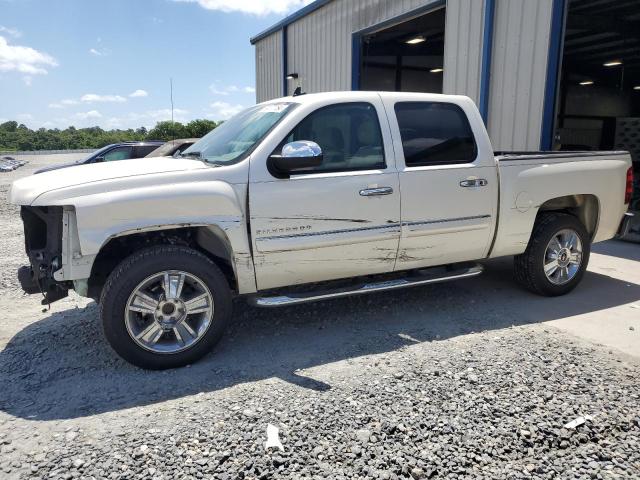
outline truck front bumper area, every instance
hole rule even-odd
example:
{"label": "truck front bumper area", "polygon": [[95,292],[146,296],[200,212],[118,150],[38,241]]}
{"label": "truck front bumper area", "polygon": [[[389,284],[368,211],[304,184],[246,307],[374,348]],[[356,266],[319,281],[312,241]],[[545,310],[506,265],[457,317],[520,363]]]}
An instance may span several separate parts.
{"label": "truck front bumper area", "polygon": [[42,304],[48,304],[67,296],[69,287],[66,282],[57,282],[52,274],[61,267],[62,241],[62,219],[63,211],[62,207],[39,207],[21,206],[21,216],[24,224],[25,250],[30,262],[30,266],[24,266],[18,269],[17,276],[23,291],[28,294],[43,293]]}

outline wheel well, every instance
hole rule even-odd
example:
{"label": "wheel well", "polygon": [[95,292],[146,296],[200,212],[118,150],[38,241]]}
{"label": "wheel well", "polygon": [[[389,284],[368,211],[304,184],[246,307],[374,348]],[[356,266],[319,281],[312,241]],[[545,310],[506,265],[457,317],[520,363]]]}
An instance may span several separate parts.
{"label": "wheel well", "polygon": [[578,194],[559,197],[548,200],[541,205],[538,211],[538,216],[545,212],[554,211],[570,214],[578,218],[584,226],[593,239],[597,228],[599,216],[599,203],[597,197],[589,194]]}
{"label": "wheel well", "polygon": [[102,247],[93,264],[88,284],[88,296],[97,300],[99,298],[106,279],[120,262],[133,253],[143,248],[159,245],[183,245],[199,251],[214,261],[224,274],[227,279],[232,290],[238,290],[233,265],[233,253],[226,236],[220,228],[215,226],[202,226],[200,227],[188,227],[148,232],[141,232],[112,238]]}

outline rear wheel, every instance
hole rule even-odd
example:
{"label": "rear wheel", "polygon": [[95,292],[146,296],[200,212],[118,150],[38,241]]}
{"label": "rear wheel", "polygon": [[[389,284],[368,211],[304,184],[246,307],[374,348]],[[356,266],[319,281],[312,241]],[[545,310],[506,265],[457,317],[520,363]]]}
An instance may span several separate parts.
{"label": "rear wheel", "polygon": [[581,222],[575,216],[559,213],[542,214],[536,222],[531,238],[525,252],[515,257],[514,262],[515,277],[521,285],[537,294],[548,296],[556,296],[566,294],[575,288],[581,280],[587,267],[590,253],[590,237]]}
{"label": "rear wheel", "polygon": [[185,247],[173,246],[156,246],[136,252],[122,262],[109,276],[101,296],[101,315],[106,338],[117,353],[132,364],[149,369],[162,369],[179,367],[192,363],[202,357],[218,342],[231,315],[231,293],[225,277],[213,262],[199,252]]}

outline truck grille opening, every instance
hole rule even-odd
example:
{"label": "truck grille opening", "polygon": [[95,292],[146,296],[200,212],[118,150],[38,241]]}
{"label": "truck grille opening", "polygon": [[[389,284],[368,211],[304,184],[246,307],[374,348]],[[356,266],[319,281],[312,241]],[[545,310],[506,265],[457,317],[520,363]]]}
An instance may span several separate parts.
{"label": "truck grille opening", "polygon": [[46,248],[47,238],[47,222],[42,218],[41,214],[48,215],[47,207],[41,208],[27,207],[23,206],[21,210],[21,216],[24,224],[25,244],[27,252],[31,250],[41,250]]}

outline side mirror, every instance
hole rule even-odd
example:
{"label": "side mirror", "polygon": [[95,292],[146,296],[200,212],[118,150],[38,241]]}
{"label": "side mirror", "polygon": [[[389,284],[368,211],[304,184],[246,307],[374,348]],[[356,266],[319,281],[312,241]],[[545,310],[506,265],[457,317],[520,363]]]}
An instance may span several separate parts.
{"label": "side mirror", "polygon": [[94,159],[94,162],[97,163],[104,162],[104,160],[105,160],[103,156],[99,156]]}
{"label": "side mirror", "polygon": [[269,157],[267,164],[269,170],[276,178],[288,178],[292,173],[321,165],[323,161],[323,155],[320,146],[315,142],[303,140],[304,141],[296,141],[285,144],[280,155],[273,155]]}

